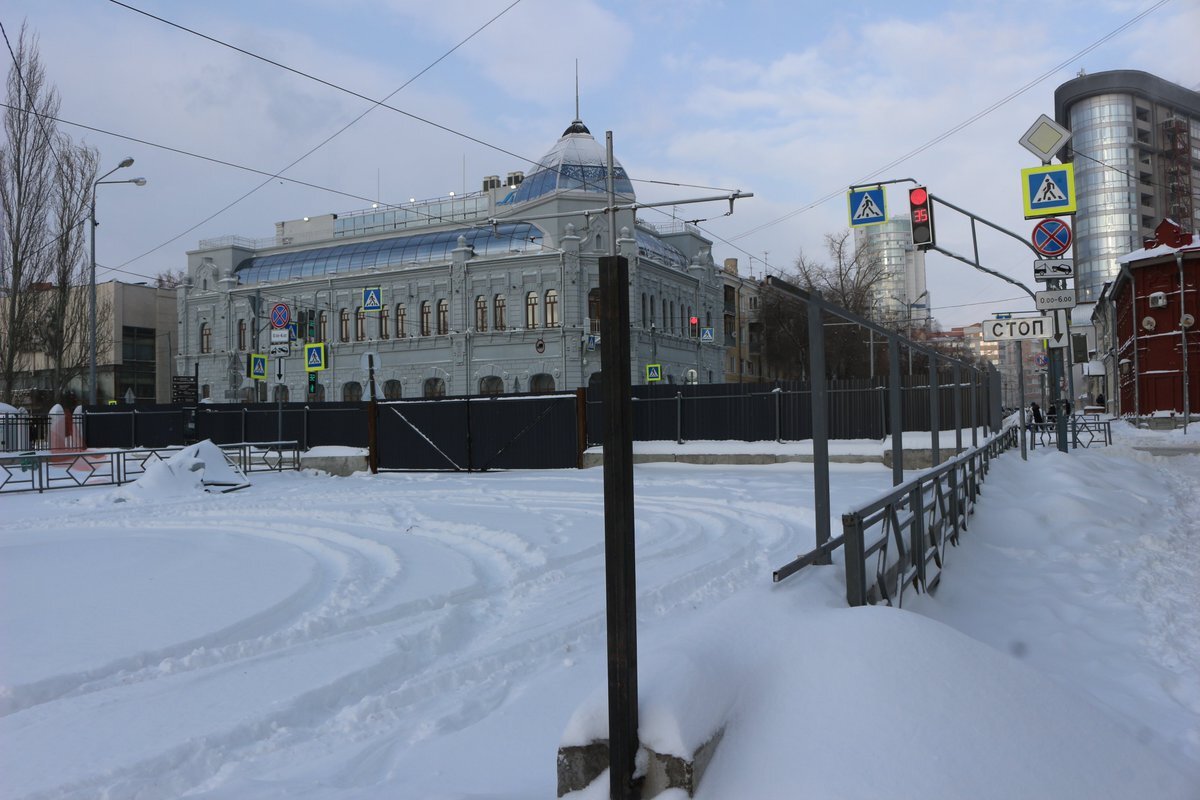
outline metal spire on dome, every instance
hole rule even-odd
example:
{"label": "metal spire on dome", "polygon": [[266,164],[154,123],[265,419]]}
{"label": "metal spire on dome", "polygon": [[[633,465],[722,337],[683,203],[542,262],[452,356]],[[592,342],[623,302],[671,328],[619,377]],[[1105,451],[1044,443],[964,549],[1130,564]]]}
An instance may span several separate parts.
{"label": "metal spire on dome", "polygon": [[575,116],[573,121],[569,127],[564,131],[563,136],[580,133],[590,135],[590,131],[583,123],[581,119],[579,107],[579,85],[578,58],[575,61]]}

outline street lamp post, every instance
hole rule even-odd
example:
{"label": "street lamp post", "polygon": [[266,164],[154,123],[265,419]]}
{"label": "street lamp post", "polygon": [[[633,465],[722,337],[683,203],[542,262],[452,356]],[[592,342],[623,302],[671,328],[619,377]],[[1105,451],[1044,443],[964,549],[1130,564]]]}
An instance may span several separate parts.
{"label": "street lamp post", "polygon": [[90,249],[90,286],[89,309],[90,348],[89,365],[89,404],[93,405],[97,404],[97,332],[96,309],[97,292],[96,281],[96,228],[98,224],[96,218],[96,192],[99,185],[106,184],[129,183],[139,186],[146,185],[146,179],[141,177],[132,179],[111,181],[103,180],[118,169],[129,167],[134,163],[133,157],[126,157],[113,169],[106,173],[93,183],[90,201],[91,242]]}

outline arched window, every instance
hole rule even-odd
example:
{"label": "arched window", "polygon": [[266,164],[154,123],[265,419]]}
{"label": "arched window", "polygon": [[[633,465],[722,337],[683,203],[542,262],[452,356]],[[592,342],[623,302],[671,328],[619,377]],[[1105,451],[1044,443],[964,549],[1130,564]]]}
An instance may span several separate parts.
{"label": "arched window", "polygon": [[403,303],[396,306],[396,338],[405,338],[408,336],[406,328],[406,307]]}
{"label": "arched window", "polygon": [[[644,328],[648,327],[649,322],[648,317],[647,295],[642,292],[641,301],[641,317],[642,327]],[[597,298],[597,305],[599,301],[599,295],[598,290],[592,290],[596,292]],[[589,308],[591,303],[591,293],[589,293]]]}
{"label": "arched window", "polygon": [[479,384],[479,394],[484,395],[498,395],[504,393],[504,386],[502,377],[490,375],[480,379]]}
{"label": "arched window", "polygon": [[379,315],[379,321],[378,325],[379,337],[382,341],[388,339],[390,335],[389,326],[389,310],[387,306],[383,306],[380,310]]}
{"label": "arched window", "polygon": [[[601,312],[600,293],[599,288],[593,288],[589,290],[587,298],[588,306],[589,329],[591,333],[598,333],[600,329]],[[645,296],[643,293],[643,319],[644,317]]]}
{"label": "arched window", "polygon": [[212,353],[212,333],[211,328],[207,322],[202,322],[200,328],[200,353]]}
{"label": "arched window", "polygon": [[555,382],[553,376],[547,373],[539,373],[534,375],[530,378],[529,387],[529,392],[553,392],[555,389]]}
{"label": "arched window", "polygon": [[506,297],[502,294],[496,294],[494,298],[493,309],[494,307],[493,320],[495,330],[502,331],[506,329]]}
{"label": "arched window", "polygon": [[352,402],[356,402],[361,401],[363,392],[362,385],[354,380],[343,385],[342,396],[343,401]]}
{"label": "arched window", "polygon": [[349,325],[350,315],[348,309],[344,308],[340,312],[340,317],[339,340],[343,342],[348,342],[350,337]]}
{"label": "arched window", "polygon": [[355,341],[362,341],[366,339],[365,326],[366,312],[361,306],[356,309],[355,316]]}
{"label": "arched window", "polygon": [[200,395],[201,399],[207,399],[211,398],[211,387],[209,384],[205,384],[200,387]]}
{"label": "arched window", "polygon": [[655,298],[652,294],[649,299],[649,323],[651,327],[655,327],[655,315],[656,305]]}
{"label": "arched window", "polygon": [[391,379],[384,382],[383,387],[384,399],[389,400],[401,399],[403,392],[403,387],[400,380]]}
{"label": "arched window", "polygon": [[544,326],[547,328],[559,327],[558,308],[558,292],[554,289],[548,289],[545,295],[545,317]]}
{"label": "arched window", "polygon": [[525,309],[525,325],[526,329],[533,329],[537,327],[537,318],[538,296],[536,292],[531,291],[526,294]]}
{"label": "arched window", "polygon": [[420,306],[420,336],[431,336],[431,306],[429,301],[423,301]]}
{"label": "arched window", "polygon": [[437,333],[440,335],[445,335],[449,332],[448,323],[448,301],[444,298],[438,300],[437,307]]}
{"label": "arched window", "polygon": [[323,310],[319,314],[319,320],[318,341],[323,342],[328,341],[328,313]]}
{"label": "arched window", "polygon": [[478,295],[475,300],[475,330],[479,332],[483,332],[487,331],[488,317],[487,301],[485,295]]}
{"label": "arched window", "polygon": [[274,387],[272,400],[275,402],[289,402],[289,390],[287,386],[282,384],[276,384]]}
{"label": "arched window", "polygon": [[669,305],[667,300],[663,299],[661,302],[661,318],[663,325],[663,331],[669,331],[672,323],[671,317],[669,314]]}
{"label": "arched window", "polygon": [[246,337],[247,327],[245,319],[238,319],[238,351],[246,351]]}
{"label": "arched window", "polygon": [[425,379],[423,387],[423,397],[428,398],[433,398],[444,397],[446,392],[444,380],[439,377]]}
{"label": "arched window", "polygon": [[591,373],[588,379],[588,390],[591,392],[599,391],[602,387],[602,371],[597,371],[592,373]]}

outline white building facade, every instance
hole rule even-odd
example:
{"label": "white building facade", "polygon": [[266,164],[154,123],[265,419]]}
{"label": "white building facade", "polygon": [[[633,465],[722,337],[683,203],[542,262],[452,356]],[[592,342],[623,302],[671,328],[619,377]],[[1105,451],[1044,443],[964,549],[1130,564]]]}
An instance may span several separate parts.
{"label": "white building facade", "polygon": [[[357,400],[369,397],[368,353],[373,356],[376,396],[389,399],[572,389],[598,382],[605,345],[599,338],[599,267],[610,246],[604,149],[577,119],[527,177],[518,172],[484,178],[482,190],[468,195],[279,223],[272,239],[255,241],[234,237],[204,242],[188,255],[188,279],[179,292],[179,374],[198,374],[199,395],[218,401],[282,400]],[[632,381],[643,384],[657,369],[663,383],[722,381],[722,279],[707,238],[685,223],[654,228],[624,209],[615,215],[617,253],[629,259]],[[298,324],[278,382],[276,358],[269,361],[267,382],[245,378],[247,353],[268,353],[272,310],[281,303]],[[327,369],[319,372],[317,393],[309,396],[303,351],[308,343],[325,343]],[[622,166],[614,161],[613,176],[618,207],[635,202],[633,187]]]}

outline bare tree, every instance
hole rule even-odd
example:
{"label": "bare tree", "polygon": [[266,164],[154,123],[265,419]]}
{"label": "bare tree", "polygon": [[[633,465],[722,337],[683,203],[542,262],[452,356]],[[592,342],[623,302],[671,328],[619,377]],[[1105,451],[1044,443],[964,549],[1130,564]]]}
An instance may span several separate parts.
{"label": "bare tree", "polygon": [[[793,271],[779,277],[809,292],[820,292],[823,298],[863,317],[870,317],[872,297],[883,275],[881,261],[871,248],[856,249],[849,230],[825,236],[829,262],[825,263],[808,258],[802,253],[796,260]],[[786,370],[799,359],[807,359],[807,310],[804,303],[782,291],[768,291],[761,301],[764,333],[764,356]],[[865,377],[869,371],[869,348],[866,331],[839,318],[829,317],[825,321],[826,365],[831,375],[840,378]]]}
{"label": "bare tree", "polygon": [[164,289],[173,289],[182,285],[187,276],[187,272],[184,268],[173,271],[169,270],[163,271],[157,274],[154,279],[154,284],[157,288]]}
{"label": "bare tree", "polygon": [[[84,227],[88,214],[88,199],[96,174],[98,155],[94,150],[76,145],[64,136],[58,138],[52,191],[51,228],[59,233],[49,246],[52,256],[52,285],[36,293],[40,301],[39,323],[33,337],[36,350],[45,357],[45,384],[53,398],[61,398],[72,381],[84,373],[89,365],[90,324],[85,289],[90,286],[90,264],[85,255]],[[108,328],[98,308],[97,331],[99,349],[111,338],[103,334]]]}
{"label": "bare tree", "polygon": [[36,42],[23,24],[13,54],[13,63],[6,80],[6,109],[3,121],[3,140],[0,144],[0,203],[3,246],[0,250],[0,293],[3,299],[3,336],[0,341],[0,374],[5,402],[12,403],[16,389],[15,380],[24,358],[34,343],[39,298],[34,289],[47,281],[52,269],[53,253],[49,244],[56,232],[49,230],[47,225],[53,194],[55,117],[59,107],[57,91],[47,85]]}

